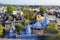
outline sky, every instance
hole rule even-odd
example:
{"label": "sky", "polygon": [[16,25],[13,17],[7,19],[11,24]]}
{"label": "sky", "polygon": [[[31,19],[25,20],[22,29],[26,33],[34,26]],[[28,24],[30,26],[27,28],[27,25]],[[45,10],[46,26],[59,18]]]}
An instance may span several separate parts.
{"label": "sky", "polygon": [[60,7],[60,0],[0,0],[0,4],[8,4],[21,5],[59,5]]}

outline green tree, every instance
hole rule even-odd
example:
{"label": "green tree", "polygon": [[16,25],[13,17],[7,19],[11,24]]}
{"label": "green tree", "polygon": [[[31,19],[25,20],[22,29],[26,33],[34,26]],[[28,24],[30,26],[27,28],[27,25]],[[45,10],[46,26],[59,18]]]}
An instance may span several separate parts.
{"label": "green tree", "polygon": [[34,20],[36,15],[33,11],[30,11],[29,18],[30,20]]}
{"label": "green tree", "polygon": [[16,10],[16,7],[14,6],[8,5],[7,8],[7,13],[11,13],[11,12]]}
{"label": "green tree", "polygon": [[44,14],[45,10],[45,8],[44,7],[40,7],[40,9],[39,9],[42,14]]}
{"label": "green tree", "polygon": [[56,23],[48,23],[47,26],[47,28],[56,29],[57,31],[58,27]]}
{"label": "green tree", "polygon": [[4,34],[3,33],[3,27],[0,23],[0,35]]}
{"label": "green tree", "polygon": [[25,19],[24,24],[26,24],[24,25],[29,24],[29,20]]}
{"label": "green tree", "polygon": [[17,24],[15,25],[16,31],[16,33],[19,34],[21,32],[22,28],[22,24]]}
{"label": "green tree", "polygon": [[26,19],[22,22],[20,23],[25,26],[25,25],[29,24],[29,21],[30,20]]}
{"label": "green tree", "polygon": [[26,8],[26,6],[23,10],[24,16],[26,19],[33,20],[35,19],[35,14],[32,10],[31,12],[29,7]]}
{"label": "green tree", "polygon": [[28,7],[24,7],[23,10],[23,14],[24,12],[23,16],[27,19],[29,19],[29,17],[30,9]]}
{"label": "green tree", "polygon": [[46,29],[47,32],[51,34],[58,34],[59,32],[58,27],[56,23],[48,23]]}

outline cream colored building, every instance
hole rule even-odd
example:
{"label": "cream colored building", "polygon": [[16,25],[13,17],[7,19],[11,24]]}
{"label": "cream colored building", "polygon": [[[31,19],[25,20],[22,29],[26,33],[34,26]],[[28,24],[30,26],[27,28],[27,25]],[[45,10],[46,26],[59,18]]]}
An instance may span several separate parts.
{"label": "cream colored building", "polygon": [[0,8],[0,13],[5,13],[6,12],[6,8],[8,8],[3,6],[1,7]]}

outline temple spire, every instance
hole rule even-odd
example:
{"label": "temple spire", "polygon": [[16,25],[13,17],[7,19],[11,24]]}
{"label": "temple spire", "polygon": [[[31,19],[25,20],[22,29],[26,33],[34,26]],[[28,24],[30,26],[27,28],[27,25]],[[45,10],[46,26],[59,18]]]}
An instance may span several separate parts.
{"label": "temple spire", "polygon": [[26,27],[26,34],[31,34],[31,29],[29,24],[27,24]]}

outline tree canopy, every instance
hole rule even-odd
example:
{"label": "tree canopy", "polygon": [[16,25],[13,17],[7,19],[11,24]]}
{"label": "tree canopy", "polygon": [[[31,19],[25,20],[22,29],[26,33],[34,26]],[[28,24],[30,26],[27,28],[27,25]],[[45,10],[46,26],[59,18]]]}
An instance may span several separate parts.
{"label": "tree canopy", "polygon": [[3,27],[0,23],[0,35],[4,34],[3,33]]}
{"label": "tree canopy", "polygon": [[48,23],[47,26],[47,28],[56,29],[58,29],[58,27],[56,23]]}
{"label": "tree canopy", "polygon": [[52,34],[58,34],[59,32],[58,27],[56,23],[48,23],[46,28],[46,32]]}
{"label": "tree canopy", "polygon": [[7,8],[7,13],[11,13],[11,12],[16,10],[16,7],[14,6],[8,5]]}
{"label": "tree canopy", "polygon": [[21,24],[16,24],[15,27],[17,29],[15,29],[18,34],[19,34],[22,29],[22,24],[20,23]]}
{"label": "tree canopy", "polygon": [[44,13],[45,12],[45,8],[44,7],[40,7],[40,9],[39,9],[41,13]]}
{"label": "tree canopy", "polygon": [[35,14],[32,10],[31,12],[29,6],[28,8],[24,8],[23,13],[24,13],[24,17],[27,19],[31,20],[35,19]]}

